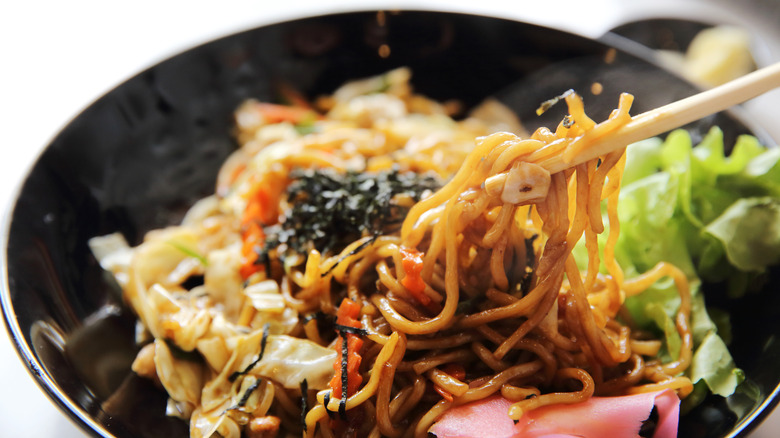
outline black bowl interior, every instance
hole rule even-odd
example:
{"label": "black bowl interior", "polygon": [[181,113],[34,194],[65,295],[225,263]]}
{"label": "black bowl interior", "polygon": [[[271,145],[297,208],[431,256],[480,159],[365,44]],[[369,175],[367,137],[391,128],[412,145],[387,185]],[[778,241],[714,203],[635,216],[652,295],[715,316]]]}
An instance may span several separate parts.
{"label": "black bowl interior", "polygon": [[[696,92],[692,86],[642,59],[592,40],[528,24],[480,16],[418,11],[385,13],[363,12],[309,18],[258,28],[202,45],[154,66],[112,90],[81,113],[48,146],[24,182],[10,219],[5,256],[5,282],[2,297],[5,319],[23,359],[46,393],[88,431],[97,436],[188,437],[186,423],[164,416],[165,395],[129,370],[136,348],[133,341],[134,317],[123,305],[117,284],[98,267],[87,246],[88,238],[120,230],[133,245],[138,243],[146,231],[177,222],[191,202],[212,192],[219,164],[236,146],[231,137],[232,111],[246,97],[275,101],[280,83],[291,85],[309,97],[328,93],[347,80],[375,74],[400,66],[411,66],[415,90],[440,100],[459,99],[466,109],[493,95],[514,109],[528,127],[557,125],[565,109],[561,106],[538,118],[534,112],[540,103],[572,87],[584,96],[588,112],[598,121],[617,105],[618,92],[627,91],[636,95],[635,114]],[[767,406],[773,406],[779,379],[780,327],[771,317],[780,307],[777,295],[764,293],[739,304],[721,298],[719,305],[744,308],[746,313],[734,313],[734,356],[761,393],[759,402],[710,400],[681,421],[687,436],[717,436],[745,434]],[[751,130],[731,114],[722,113],[688,126],[696,137],[715,124],[721,126],[729,139]],[[590,93],[594,81],[604,85],[599,96]],[[379,56],[381,45],[390,47],[390,56]]]}
{"label": "black bowl interior", "polygon": [[693,20],[672,18],[652,18],[648,19],[638,20],[622,24],[612,29],[611,32],[641,43],[651,49],[666,50],[685,52],[696,35],[701,31],[715,25]]}

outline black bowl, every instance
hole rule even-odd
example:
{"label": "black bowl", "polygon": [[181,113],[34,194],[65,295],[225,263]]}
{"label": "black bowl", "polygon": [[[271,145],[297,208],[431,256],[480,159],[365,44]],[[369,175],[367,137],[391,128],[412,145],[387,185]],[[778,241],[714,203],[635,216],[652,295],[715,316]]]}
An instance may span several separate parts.
{"label": "black bowl", "polygon": [[[275,101],[279,85],[285,82],[311,97],[330,92],[347,80],[375,74],[400,66],[410,66],[415,90],[440,100],[459,99],[467,109],[489,96],[496,96],[518,113],[528,127],[557,125],[565,109],[555,108],[539,118],[533,113],[539,103],[572,87],[582,93],[591,117],[602,120],[617,103],[618,93],[625,90],[636,95],[634,114],[696,92],[692,86],[651,63],[600,42],[528,24],[479,16],[417,11],[385,13],[382,21],[374,11],[309,18],[258,28],[199,46],[146,70],[106,94],[73,120],[48,146],[27,177],[12,212],[6,236],[2,301],[6,324],[26,365],[48,395],[86,430],[97,436],[188,437],[186,423],[164,416],[165,395],[128,369],[137,349],[133,343],[134,319],[113,279],[101,270],[87,247],[87,239],[120,230],[133,245],[138,243],[146,231],[177,222],[191,203],[213,191],[216,174],[222,160],[237,146],[231,138],[232,111],[246,97]],[[780,327],[772,318],[780,306],[776,294],[765,293],[733,304],[724,298],[718,303],[744,312],[734,312],[734,356],[761,394],[759,401],[711,399],[682,419],[681,426],[686,436],[744,436],[776,403],[780,373]],[[716,123],[725,130],[728,143],[741,133],[754,132],[732,114],[720,114],[687,126],[696,137]],[[604,85],[600,96],[589,94],[593,81]],[[390,48],[389,56],[379,56],[383,44]]]}

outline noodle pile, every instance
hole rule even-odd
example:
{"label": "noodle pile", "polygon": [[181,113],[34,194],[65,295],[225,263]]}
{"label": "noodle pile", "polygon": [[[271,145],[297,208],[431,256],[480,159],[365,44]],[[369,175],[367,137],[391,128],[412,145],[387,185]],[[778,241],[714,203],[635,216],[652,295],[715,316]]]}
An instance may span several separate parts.
{"label": "noodle pile", "polygon": [[[688,280],[678,268],[664,262],[636,278],[625,279],[613,250],[620,232],[616,211],[625,156],[622,150],[556,173],[549,173],[550,163],[562,156],[573,156],[628,121],[632,97],[625,94],[608,120],[597,124],[585,114],[581,100],[574,92],[564,95],[570,113],[553,132],[542,127],[526,139],[508,132],[493,133],[499,126],[520,131],[498,106],[455,122],[449,115],[451,107],[410,93],[407,70],[399,69],[379,77],[349,84],[317,103],[326,116],[298,104],[295,115],[275,114],[262,104],[248,101],[236,112],[240,149],[222,166],[216,194],[195,204],[181,225],[149,233],[141,245],[132,249],[108,235],[92,247],[114,247],[100,262],[115,274],[143,327],[139,341],[145,344],[134,364],[134,371],[159,381],[170,397],[168,413],[189,419],[192,437],[271,436],[276,433],[310,436],[426,436],[431,425],[450,407],[500,394],[513,401],[509,418],[545,405],[582,402],[594,395],[621,395],[672,388],[683,398],[693,390],[685,373],[692,356]],[[273,230],[290,224],[291,199],[286,192],[302,169],[326,169],[340,175],[350,172],[434,175],[444,186],[413,195],[394,194],[391,203],[405,212],[402,223],[364,231],[353,240],[335,249],[295,248],[287,236],[269,243]],[[682,300],[674,323],[682,341],[678,351],[671,351],[654,335],[635,328],[622,306],[625,298],[642,292],[663,276],[673,278]],[[575,260],[571,249],[584,238],[588,260]],[[310,202],[333,193],[309,193]],[[601,222],[604,200],[609,224]],[[607,233],[606,244],[599,248],[600,233]]]}

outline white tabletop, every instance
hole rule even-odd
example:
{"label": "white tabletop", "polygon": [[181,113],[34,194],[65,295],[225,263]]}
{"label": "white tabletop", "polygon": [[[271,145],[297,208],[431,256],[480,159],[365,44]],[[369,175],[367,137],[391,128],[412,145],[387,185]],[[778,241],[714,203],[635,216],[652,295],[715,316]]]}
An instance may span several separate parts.
{"label": "white tabletop", "polygon": [[[292,0],[288,1],[242,0],[199,1],[195,0],[136,0],[132,2],[108,2],[104,0],[75,0],[67,1],[42,0],[6,2],[0,13],[0,156],[0,208],[7,210],[24,174],[44,146],[70,119],[101,95],[133,74],[189,47],[234,32],[281,20],[315,14],[362,9],[431,9],[476,13],[535,22],[594,37],[629,18],[653,15],[675,15],[706,9],[711,16],[727,17],[730,13],[711,2],[662,0],[633,4],[630,11],[620,0],[590,0],[525,1],[483,0],[477,2],[462,0],[379,1],[373,0]],[[84,437],[83,433],[43,394],[18,358],[4,329],[0,331],[0,437]],[[771,417],[752,437],[766,438],[780,435],[780,413]],[[765,56],[780,61],[780,54],[769,49]],[[565,17],[577,17],[576,21],[566,21]]]}

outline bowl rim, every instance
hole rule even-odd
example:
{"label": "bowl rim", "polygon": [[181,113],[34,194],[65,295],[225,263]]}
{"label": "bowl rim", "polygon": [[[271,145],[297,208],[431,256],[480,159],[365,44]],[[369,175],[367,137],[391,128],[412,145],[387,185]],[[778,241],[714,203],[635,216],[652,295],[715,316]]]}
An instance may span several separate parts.
{"label": "bowl rim", "polygon": [[114,438],[83,409],[71,400],[69,396],[63,392],[55,380],[50,376],[41,362],[37,358],[30,345],[26,342],[17,318],[12,302],[8,271],[8,244],[10,235],[12,219],[22,187],[29,176],[30,172],[40,157],[40,153],[31,167],[26,170],[24,179],[17,185],[9,205],[5,207],[0,232],[0,267],[0,308],[2,308],[3,320],[6,331],[15,352],[34,381],[52,403],[76,425],[83,431],[93,436],[108,438]]}

